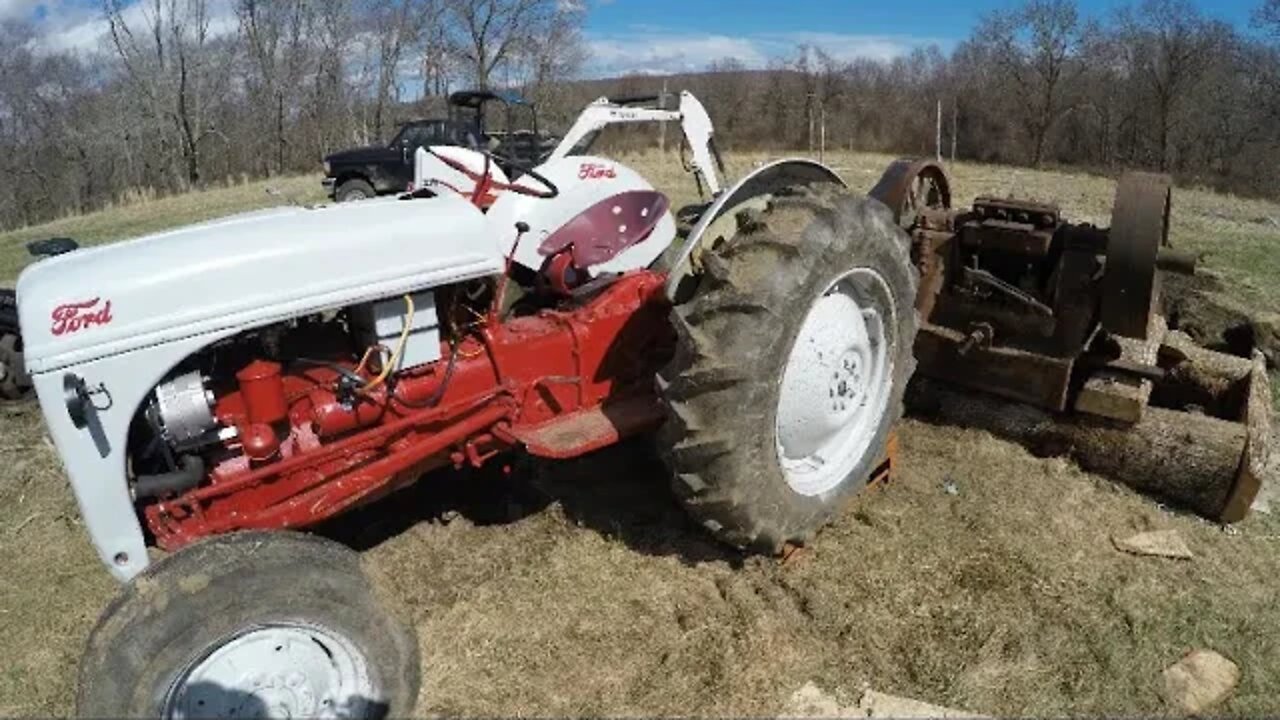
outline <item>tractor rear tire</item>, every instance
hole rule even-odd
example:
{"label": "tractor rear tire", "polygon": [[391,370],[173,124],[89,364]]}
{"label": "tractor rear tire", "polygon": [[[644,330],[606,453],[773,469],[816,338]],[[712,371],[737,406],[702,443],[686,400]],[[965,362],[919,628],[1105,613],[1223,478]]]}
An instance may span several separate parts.
{"label": "tractor rear tire", "polygon": [[909,258],[909,239],[884,205],[832,186],[794,188],[774,196],[766,210],[740,213],[737,234],[730,241],[705,249],[702,281],[694,298],[672,311],[678,342],[674,360],[660,375],[669,417],[659,434],[659,446],[671,470],[674,491],[695,519],[720,539],[739,548],[773,554],[807,542],[868,479],[881,462],[893,426],[901,416],[904,391],[914,371],[916,271]]}
{"label": "tractor rear tire", "polygon": [[80,668],[76,715],[86,718],[167,717],[406,717],[413,713],[419,684],[419,655],[414,632],[375,592],[355,552],[329,540],[290,532],[250,532],[208,539],[161,559],[123,588],[94,627]]}
{"label": "tractor rear tire", "polygon": [[350,179],[342,183],[338,187],[335,193],[335,201],[339,203],[361,201],[375,198],[377,194],[373,186],[368,182],[362,179]]}

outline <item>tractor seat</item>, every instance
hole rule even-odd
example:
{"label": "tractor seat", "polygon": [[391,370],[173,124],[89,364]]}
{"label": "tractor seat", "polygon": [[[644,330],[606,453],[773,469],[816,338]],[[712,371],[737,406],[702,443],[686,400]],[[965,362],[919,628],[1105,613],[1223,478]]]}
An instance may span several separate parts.
{"label": "tractor seat", "polygon": [[664,194],[650,190],[638,190],[621,193],[602,200],[568,221],[548,237],[540,246],[539,253],[548,259],[567,251],[571,253],[573,267],[584,272],[595,266],[608,262],[630,248],[648,239],[665,216],[670,204]]}

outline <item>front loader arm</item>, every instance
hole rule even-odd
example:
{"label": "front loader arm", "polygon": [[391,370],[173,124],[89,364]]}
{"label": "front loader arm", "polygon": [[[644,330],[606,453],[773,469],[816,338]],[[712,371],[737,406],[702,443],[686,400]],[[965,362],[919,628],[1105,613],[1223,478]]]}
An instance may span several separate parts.
{"label": "front loader arm", "polygon": [[720,177],[722,170],[714,144],[714,126],[705,108],[695,96],[686,91],[681,93],[680,109],[675,111],[655,108],[623,106],[605,98],[595,101],[585,109],[549,158],[548,162],[569,156],[583,140],[611,125],[660,122],[679,122],[692,152],[694,171],[714,197],[723,190]]}

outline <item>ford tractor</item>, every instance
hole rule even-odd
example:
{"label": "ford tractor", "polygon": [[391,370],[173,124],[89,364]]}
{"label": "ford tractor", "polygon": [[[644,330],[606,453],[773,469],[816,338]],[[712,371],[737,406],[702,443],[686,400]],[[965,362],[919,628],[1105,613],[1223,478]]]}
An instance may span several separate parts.
{"label": "ford tractor", "polygon": [[[77,704],[85,717],[361,717],[412,714],[419,684],[418,646],[412,630],[372,587],[352,550],[300,531],[396,492],[434,470],[499,464],[516,452],[547,459],[575,459],[640,434],[653,434],[668,465],[674,493],[706,530],[732,546],[769,553],[805,543],[879,469],[914,363],[917,281],[908,237],[885,204],[850,193],[834,171],[811,161],[770,163],[727,187],[707,112],[686,92],[675,109],[603,99],[589,106],[550,157],[534,168],[475,149],[431,146],[418,152],[413,193],[368,202],[254,212],[49,259],[27,269],[16,287],[27,369],[96,552],[123,587],[93,631],[82,663]],[[589,149],[604,127],[637,122],[680,123],[697,182],[710,200],[677,220],[668,199],[637,171]]]}

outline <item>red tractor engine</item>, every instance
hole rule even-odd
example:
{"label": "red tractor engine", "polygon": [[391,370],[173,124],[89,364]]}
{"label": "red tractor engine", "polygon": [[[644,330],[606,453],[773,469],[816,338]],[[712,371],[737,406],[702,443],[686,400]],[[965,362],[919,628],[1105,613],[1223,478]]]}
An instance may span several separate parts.
{"label": "red tractor engine", "polygon": [[[304,527],[394,491],[433,468],[481,464],[520,444],[537,456],[570,459],[660,424],[663,412],[653,388],[654,372],[670,359],[673,343],[662,274],[642,271],[577,288],[577,296],[535,295],[517,303],[516,317],[490,322],[486,305],[466,298],[467,290],[447,290],[450,313],[439,361],[395,373],[382,372],[385,366],[348,353],[316,360],[297,355],[310,342],[332,347],[348,345],[341,319],[311,319],[293,327],[277,329],[283,351],[271,360],[262,355],[242,364],[231,379],[214,380],[213,421],[225,430],[217,443],[182,458],[179,473],[198,483],[206,470],[210,483],[146,507],[145,518],[160,547],[173,550],[203,536],[243,529]],[[173,489],[173,473],[138,479],[139,495]],[[493,297],[489,286],[468,289],[478,298]]]}

